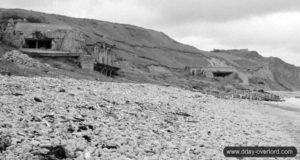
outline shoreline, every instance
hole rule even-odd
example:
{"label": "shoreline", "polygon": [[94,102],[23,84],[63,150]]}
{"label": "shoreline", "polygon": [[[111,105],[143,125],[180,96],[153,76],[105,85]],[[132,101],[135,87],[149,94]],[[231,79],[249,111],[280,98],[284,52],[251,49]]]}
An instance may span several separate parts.
{"label": "shoreline", "polygon": [[268,105],[274,108],[282,109],[283,110],[287,111],[296,112],[300,113],[300,108],[291,107],[290,105],[284,104],[277,104],[272,103],[268,104]]}
{"label": "shoreline", "polygon": [[298,101],[300,102],[300,99],[294,97],[293,92],[292,95],[287,95],[285,98],[286,101],[282,102],[265,102],[266,108],[265,106],[262,112],[264,112],[263,113],[272,115],[276,117],[280,121],[285,124],[283,128],[291,137],[293,137],[298,153],[297,158],[300,159],[300,153],[299,155],[300,149],[300,103],[298,103]]}

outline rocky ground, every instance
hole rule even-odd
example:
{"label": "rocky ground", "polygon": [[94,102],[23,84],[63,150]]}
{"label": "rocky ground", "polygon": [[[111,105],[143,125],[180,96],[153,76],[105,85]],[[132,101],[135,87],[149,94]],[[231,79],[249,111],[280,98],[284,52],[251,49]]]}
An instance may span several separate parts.
{"label": "rocky ground", "polygon": [[166,87],[149,84],[117,83],[101,82],[82,80],[46,78],[31,78],[12,76],[0,76],[0,159],[22,159],[35,160],[76,159],[80,160],[113,159],[134,159],[138,160],[149,159],[226,159],[223,155],[223,147],[228,146],[291,146],[295,145],[292,137],[283,130],[284,123],[269,115],[259,112],[258,108],[262,106],[261,102],[253,102],[245,100],[230,100],[218,99],[210,96],[173,87]]}
{"label": "rocky ground", "polygon": [[[2,56],[2,53],[0,52],[0,75],[24,76],[29,77],[43,77],[64,78],[83,79],[92,80],[111,81],[115,81],[115,79],[109,78],[97,72],[88,72],[82,69],[74,62],[71,63],[65,60],[67,59],[58,58],[44,57],[45,58],[37,57],[31,57],[17,50],[6,51]],[[2,46],[0,40],[0,51]]]}
{"label": "rocky ground", "polygon": [[29,57],[28,55],[20,53],[20,52],[16,50],[11,50],[13,51],[6,52],[1,58],[1,59],[18,64],[20,64],[24,66],[30,67],[41,68],[49,68],[50,66],[50,65],[43,63],[41,63],[37,60]]}

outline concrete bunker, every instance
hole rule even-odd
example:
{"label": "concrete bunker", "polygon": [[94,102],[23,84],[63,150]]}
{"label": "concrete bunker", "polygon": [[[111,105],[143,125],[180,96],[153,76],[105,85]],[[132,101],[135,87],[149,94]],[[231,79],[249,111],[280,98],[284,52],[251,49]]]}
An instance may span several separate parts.
{"label": "concrete bunker", "polygon": [[91,42],[87,42],[86,45],[86,50],[89,55],[95,60],[94,63],[94,69],[99,72],[108,76],[110,76],[117,75],[117,71],[120,69],[117,67],[113,66],[113,62],[112,49],[115,48],[115,45],[111,43],[110,44],[108,40],[102,40],[104,41]]}
{"label": "concrete bunker", "polygon": [[[83,53],[83,47],[85,42],[83,34],[79,31],[67,25],[59,25],[40,23],[31,23],[24,21],[19,21],[15,22],[11,19],[7,21],[6,29],[3,32],[3,41],[17,48],[22,49],[48,50],[55,51],[60,51],[74,53]],[[41,50],[40,53],[41,55]]]}
{"label": "concrete bunker", "polygon": [[34,31],[29,38],[28,34],[27,36],[24,36],[21,31],[20,35],[21,33],[21,39],[22,41],[20,45],[21,48],[39,49],[50,50],[50,49],[54,50],[57,48],[54,48],[54,37],[48,36],[43,33],[39,31]]}
{"label": "concrete bunker", "polygon": [[22,48],[38,49],[51,49],[52,47],[52,40],[54,40],[50,38],[44,39],[31,39],[27,38],[25,39],[24,40],[24,45],[23,43]]}
{"label": "concrete bunker", "polygon": [[82,69],[86,70],[90,72],[95,70],[109,76],[113,75],[117,75],[118,67],[113,66],[111,50],[116,47],[106,39],[97,40],[93,40],[93,42],[87,42],[90,40],[89,37],[82,32],[67,25],[59,25],[40,23],[31,23],[24,21],[15,21],[12,19],[2,22],[1,25],[1,37],[5,43],[6,43],[20,49],[22,52],[27,54],[31,56],[40,57],[49,57],[56,58],[61,57],[73,59],[76,59],[80,65]]}
{"label": "concrete bunker", "polygon": [[215,78],[220,79],[237,81],[245,85],[247,85],[249,84],[247,75],[240,72],[234,68],[232,67],[205,67],[199,68],[193,67],[195,68],[190,68],[190,74],[194,76],[198,76],[207,78],[211,79]]}
{"label": "concrete bunker", "polygon": [[226,72],[218,71],[213,71],[212,73],[214,77],[224,77],[222,78],[228,77],[234,74],[232,73],[234,72],[228,72],[224,71]]}

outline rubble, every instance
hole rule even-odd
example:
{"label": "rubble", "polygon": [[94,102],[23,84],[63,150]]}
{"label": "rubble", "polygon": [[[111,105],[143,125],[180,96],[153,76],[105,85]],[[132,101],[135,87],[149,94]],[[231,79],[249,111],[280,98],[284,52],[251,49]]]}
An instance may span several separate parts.
{"label": "rubble", "polygon": [[[0,134],[1,139],[0,148],[0,159],[101,159],[105,160],[118,159],[224,159],[223,150],[225,146],[247,146],[264,145],[269,146],[294,145],[293,139],[281,129],[283,124],[270,115],[264,115],[257,111],[257,107],[262,107],[260,103],[255,104],[248,101],[218,99],[208,95],[172,87],[166,87],[148,84],[118,83],[100,82],[83,80],[63,79],[58,79],[42,77],[31,78],[10,76],[0,76]],[[34,97],[38,97],[42,102],[33,101]],[[10,93],[23,93],[19,97]],[[59,92],[62,87],[67,92]]]}
{"label": "rubble", "polygon": [[[11,144],[11,136],[5,135],[6,136],[1,136],[0,139],[0,153],[1,153],[7,149],[7,146],[8,148]],[[5,127],[2,125],[3,128],[7,128]]]}
{"label": "rubble", "polygon": [[219,98],[228,99],[234,98],[237,99],[243,99],[259,101],[272,101],[276,102],[283,101],[283,99],[279,96],[272,93],[266,92],[262,90],[254,91],[256,90],[240,90],[238,89],[227,91],[212,89],[214,90],[207,90],[203,92],[210,95],[213,95]]}
{"label": "rubble", "polygon": [[7,52],[0,58],[3,60],[5,60],[11,62],[29,67],[36,67],[40,68],[44,67],[45,68],[50,67],[50,65],[43,63],[41,63],[37,60],[32,58],[25,54],[24,54],[17,50],[14,50]]}

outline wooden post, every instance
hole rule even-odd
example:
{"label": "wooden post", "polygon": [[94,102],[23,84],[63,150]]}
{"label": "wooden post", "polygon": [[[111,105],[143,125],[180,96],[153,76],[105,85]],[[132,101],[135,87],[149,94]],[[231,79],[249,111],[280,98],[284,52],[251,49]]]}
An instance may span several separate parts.
{"label": "wooden post", "polygon": [[109,51],[110,59],[110,65],[112,65],[112,60],[111,47]]}
{"label": "wooden post", "polygon": [[100,53],[97,45],[95,46],[94,47],[93,55],[98,63],[99,61],[100,63]]}
{"label": "wooden post", "polygon": [[107,57],[106,46],[104,42],[103,46],[104,44],[104,62],[102,63],[107,64]]}
{"label": "wooden post", "polygon": [[109,52],[110,56],[110,65],[113,65],[112,58],[111,47],[110,49],[110,54]]}
{"label": "wooden post", "polygon": [[109,65],[108,58],[108,48],[106,48],[106,64]]}
{"label": "wooden post", "polygon": [[110,70],[109,75],[110,78],[112,74],[112,70]]}

